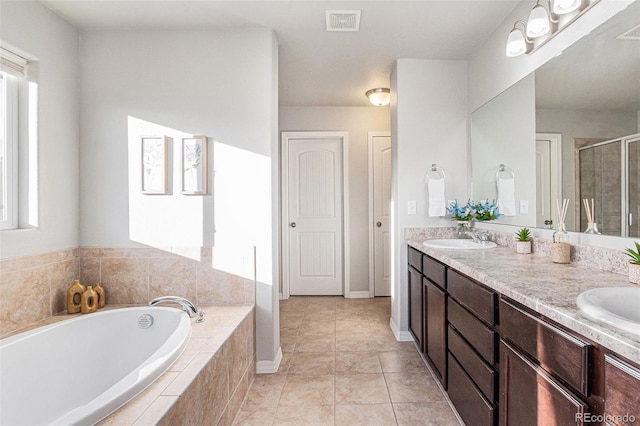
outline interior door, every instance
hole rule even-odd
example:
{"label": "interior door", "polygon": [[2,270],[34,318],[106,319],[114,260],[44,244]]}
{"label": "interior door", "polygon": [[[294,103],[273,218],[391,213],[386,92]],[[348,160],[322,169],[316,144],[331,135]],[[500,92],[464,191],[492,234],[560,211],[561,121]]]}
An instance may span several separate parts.
{"label": "interior door", "polygon": [[373,200],[373,238],[373,246],[374,296],[391,296],[391,168],[391,139],[389,135],[372,135],[372,150],[373,186],[372,190]]}
{"label": "interior door", "polygon": [[342,279],[343,271],[342,250],[343,246],[342,153],[343,137],[324,137],[320,134],[287,139],[287,191],[288,205],[287,209],[289,257],[288,261],[289,293],[293,295],[341,295],[343,291]]}
{"label": "interior door", "polygon": [[549,227],[551,224],[551,190],[550,167],[550,144],[549,140],[536,140],[536,227],[541,228]]}

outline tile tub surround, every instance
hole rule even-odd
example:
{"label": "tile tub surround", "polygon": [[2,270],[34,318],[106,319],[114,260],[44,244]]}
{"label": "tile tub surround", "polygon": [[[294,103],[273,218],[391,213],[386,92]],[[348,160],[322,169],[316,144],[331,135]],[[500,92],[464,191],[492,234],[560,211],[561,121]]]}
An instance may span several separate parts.
{"label": "tile tub surround", "polygon": [[66,311],[66,290],[79,275],[79,252],[77,248],[40,254],[0,260],[0,338],[29,325],[46,319],[59,312]]}
{"label": "tile tub surround", "polygon": [[213,248],[169,248],[165,250],[153,248],[84,248],[83,247],[28,256],[0,260],[0,338],[66,310],[66,290],[77,278],[85,285],[93,285],[99,281],[106,292],[107,304],[145,304],[153,298],[166,295],[177,295],[189,299],[197,305],[251,305],[255,302],[254,281],[245,277],[253,277],[253,265],[248,265],[240,276],[212,268],[214,252]]}
{"label": "tile tub surround", "polygon": [[[628,258],[622,250],[616,250],[594,246],[575,244],[572,243],[571,250],[571,260],[572,264],[579,265],[619,274],[628,274]],[[415,239],[456,238],[455,232],[455,228],[447,227],[441,228],[406,228],[404,233],[405,241]],[[516,240],[515,235],[515,230],[521,228],[514,228],[514,232],[506,232],[486,229],[482,229],[483,232],[487,232],[490,240],[495,242],[500,246],[513,248],[514,253]],[[544,238],[532,238],[532,254],[551,257],[551,249],[552,241]]]}
{"label": "tile tub surround", "polygon": [[598,270],[577,264],[554,264],[547,256],[528,256],[518,255],[512,248],[500,247],[489,250],[434,250],[422,246],[423,238],[408,240],[409,245],[444,263],[512,299],[601,345],[635,362],[640,362],[640,337],[623,331],[594,320],[584,315],[575,302],[580,292],[599,287],[631,287],[627,276]]}
{"label": "tile tub surround", "polygon": [[125,405],[99,423],[100,426],[123,425],[175,425],[179,424],[200,425],[230,425],[235,417],[255,376],[255,311],[253,307],[243,306],[205,306],[206,320],[200,324],[192,323],[192,334],[185,350],[172,366],[157,380]]}

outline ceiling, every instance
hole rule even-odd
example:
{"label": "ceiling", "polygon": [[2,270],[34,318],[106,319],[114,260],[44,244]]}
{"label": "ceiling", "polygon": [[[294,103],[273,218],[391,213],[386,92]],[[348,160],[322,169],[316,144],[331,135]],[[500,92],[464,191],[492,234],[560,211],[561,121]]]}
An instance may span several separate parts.
{"label": "ceiling", "polygon": [[[392,0],[355,1],[273,0],[248,1],[240,0],[125,0],[39,0],[46,6],[80,30],[134,29],[138,30],[223,29],[267,28],[274,31],[279,43],[279,104],[285,106],[363,106],[369,104],[363,93],[374,87],[389,87],[389,76],[395,59],[442,59],[463,60],[468,58],[476,46],[481,45],[518,4],[521,0],[414,0],[410,1]],[[346,10],[362,10],[359,32],[325,32],[325,10]]]}

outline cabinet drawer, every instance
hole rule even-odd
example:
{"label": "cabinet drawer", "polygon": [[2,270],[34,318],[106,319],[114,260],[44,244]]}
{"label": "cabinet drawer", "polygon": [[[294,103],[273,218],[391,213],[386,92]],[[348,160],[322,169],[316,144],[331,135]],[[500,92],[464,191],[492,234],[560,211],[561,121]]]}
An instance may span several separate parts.
{"label": "cabinet drawer", "polygon": [[585,396],[589,396],[589,358],[591,345],[546,322],[535,317],[501,298],[499,307],[500,311],[500,323],[499,327],[502,337],[509,340],[534,359],[538,360],[542,368],[555,374]]}
{"label": "cabinet drawer", "polygon": [[609,420],[616,425],[632,425],[632,420],[637,421],[640,417],[640,369],[639,369],[608,354],[604,356],[605,362],[605,413],[611,416]]}
{"label": "cabinet drawer", "polygon": [[423,274],[433,282],[439,286],[444,289],[446,288],[446,269],[445,265],[425,255],[423,258]]}
{"label": "cabinet drawer", "polygon": [[496,385],[497,375],[494,369],[485,363],[461,337],[453,328],[449,327],[448,334],[448,346],[451,353],[475,383],[489,402],[496,403]]}
{"label": "cabinet drawer", "polygon": [[491,426],[495,424],[495,419],[496,411],[494,406],[486,400],[453,356],[449,353],[448,362],[448,393],[449,397],[465,424],[477,426]]}
{"label": "cabinet drawer", "polygon": [[447,305],[449,322],[468,343],[492,366],[495,361],[495,351],[496,333],[458,304],[449,297]]}
{"label": "cabinet drawer", "polygon": [[495,325],[495,293],[483,287],[474,281],[456,271],[449,269],[447,275],[447,287],[449,294],[456,298],[460,303],[468,308],[472,311],[480,318],[487,323],[491,325]]}
{"label": "cabinet drawer", "polygon": [[422,268],[422,263],[423,253],[414,248],[410,246],[408,248],[408,263],[419,272],[422,273],[423,267]]}

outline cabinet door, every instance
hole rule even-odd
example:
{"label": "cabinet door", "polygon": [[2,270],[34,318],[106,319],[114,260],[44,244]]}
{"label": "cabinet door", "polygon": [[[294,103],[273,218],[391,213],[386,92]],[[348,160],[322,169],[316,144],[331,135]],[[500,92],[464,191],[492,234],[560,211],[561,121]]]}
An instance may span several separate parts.
{"label": "cabinet door", "polygon": [[500,417],[500,425],[536,426],[543,425],[585,425],[584,418],[588,409],[587,405],[554,379],[550,374],[530,361],[502,340],[500,346],[500,399],[499,403]]}
{"label": "cabinet door", "polygon": [[417,270],[412,267],[409,267],[408,279],[409,279],[408,287],[409,293],[409,329],[413,336],[420,351],[424,352],[423,339],[423,314],[422,275]]}
{"label": "cabinet door", "polygon": [[605,355],[605,412],[607,416],[607,422],[616,425],[624,426],[633,424],[640,419],[640,369],[609,355]]}
{"label": "cabinet door", "polygon": [[446,343],[446,315],[445,306],[446,302],[445,293],[433,283],[426,278],[422,280],[424,284],[425,310],[425,353],[433,368],[436,375],[441,383],[446,387],[446,352],[447,348]]}

